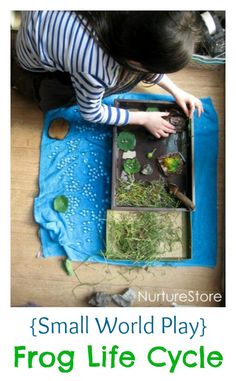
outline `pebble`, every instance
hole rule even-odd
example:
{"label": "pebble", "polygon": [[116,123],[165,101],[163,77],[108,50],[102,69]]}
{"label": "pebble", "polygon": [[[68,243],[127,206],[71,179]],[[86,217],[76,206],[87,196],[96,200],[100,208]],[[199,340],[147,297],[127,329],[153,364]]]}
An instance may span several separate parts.
{"label": "pebble", "polygon": [[128,176],[124,170],[123,172],[122,170],[120,179],[124,181],[128,181]]}
{"label": "pebble", "polygon": [[136,157],[136,151],[125,151],[127,152],[123,152],[122,158],[125,159],[132,159]]}
{"label": "pebble", "polygon": [[150,164],[146,164],[141,171],[142,174],[147,175],[151,175],[153,172],[153,168]]}

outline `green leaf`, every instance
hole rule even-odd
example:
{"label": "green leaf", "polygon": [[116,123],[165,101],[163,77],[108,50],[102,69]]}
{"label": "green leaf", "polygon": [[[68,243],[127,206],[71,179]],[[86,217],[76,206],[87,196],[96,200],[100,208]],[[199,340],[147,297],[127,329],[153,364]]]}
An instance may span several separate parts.
{"label": "green leaf", "polygon": [[72,276],[74,275],[74,269],[73,271],[72,261],[68,259],[66,259],[63,264],[64,264],[64,267],[67,273],[67,275]]}
{"label": "green leaf", "polygon": [[63,195],[61,195],[56,197],[55,196],[53,203],[54,210],[60,213],[65,213],[67,211],[68,207],[69,201],[67,197]]}
{"label": "green leaf", "polygon": [[149,107],[145,110],[148,112],[156,112],[160,110],[156,107]]}
{"label": "green leaf", "polygon": [[134,174],[139,172],[141,168],[141,166],[138,160],[136,159],[129,159],[125,160],[123,165],[124,169],[124,171],[128,174]]}
{"label": "green leaf", "polygon": [[136,140],[135,135],[129,132],[126,132],[124,131],[120,133],[117,138],[117,144],[118,148],[124,151],[134,150],[136,144]]}

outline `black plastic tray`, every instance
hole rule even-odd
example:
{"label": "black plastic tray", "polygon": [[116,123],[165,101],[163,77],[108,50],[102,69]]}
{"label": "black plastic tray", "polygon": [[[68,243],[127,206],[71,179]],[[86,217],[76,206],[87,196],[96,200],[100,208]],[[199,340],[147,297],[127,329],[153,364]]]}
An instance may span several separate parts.
{"label": "black plastic tray", "polygon": [[[185,126],[175,134],[171,134],[166,138],[157,139],[144,127],[134,125],[120,126],[113,127],[113,153],[112,176],[112,209],[138,211],[146,211],[171,210],[188,211],[188,209],[181,205],[179,208],[165,208],[124,206],[116,204],[116,187],[121,175],[123,165],[123,161],[122,157],[123,151],[120,151],[117,146],[117,135],[122,131],[129,131],[135,133],[136,139],[136,156],[142,166],[150,162],[146,156],[147,152],[151,152],[156,147],[156,158],[172,152],[180,152],[185,160],[185,165],[181,174],[179,175],[172,174],[168,175],[168,182],[176,184],[181,192],[185,194],[195,203],[193,153],[194,138],[193,135],[193,122],[186,117],[176,103],[170,102],[146,101],[139,101],[123,99],[115,100],[115,106],[126,109],[144,111],[150,107],[156,107],[161,111],[178,110],[186,120]],[[152,175],[148,176],[148,181],[163,179],[163,175],[155,162],[153,168],[154,170]],[[139,173],[134,176],[136,180],[147,181],[147,176]]]}

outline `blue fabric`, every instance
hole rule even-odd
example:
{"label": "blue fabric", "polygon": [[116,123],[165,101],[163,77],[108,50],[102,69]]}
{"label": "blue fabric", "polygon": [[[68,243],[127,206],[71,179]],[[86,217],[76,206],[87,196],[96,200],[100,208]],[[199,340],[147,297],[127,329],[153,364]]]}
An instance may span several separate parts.
{"label": "blue fabric", "polygon": [[[105,250],[105,225],[106,211],[110,206],[112,134],[112,126],[90,124],[81,119],[77,106],[66,109],[59,109],[46,112],[41,147],[39,186],[39,196],[35,199],[34,210],[35,220],[40,226],[40,234],[44,256],[66,255],[71,260],[99,262],[107,262],[112,264],[134,266],[144,266],[146,263],[134,263],[130,261],[107,261],[101,253]],[[210,97],[203,100],[204,113],[200,119],[194,114],[194,143],[195,159],[196,211],[192,213],[192,259],[173,262],[154,262],[148,265],[157,266],[200,266],[215,267],[217,259],[217,163],[218,141],[218,123],[217,116]],[[50,139],[47,134],[50,121],[62,117],[70,121],[70,131],[63,141]],[[112,105],[115,98],[158,100],[174,100],[169,96],[146,94],[129,94],[108,97],[105,101],[108,105]],[[53,199],[58,195],[64,194],[69,198],[69,209],[64,214],[53,211]]]}

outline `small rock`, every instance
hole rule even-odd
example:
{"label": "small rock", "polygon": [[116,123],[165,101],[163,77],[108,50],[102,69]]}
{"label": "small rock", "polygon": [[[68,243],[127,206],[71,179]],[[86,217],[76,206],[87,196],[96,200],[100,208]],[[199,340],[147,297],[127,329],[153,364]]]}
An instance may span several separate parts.
{"label": "small rock", "polygon": [[136,298],[136,293],[133,289],[129,288],[122,294],[116,294],[112,296],[112,300],[118,305],[122,307],[130,307],[132,303],[133,303]]}
{"label": "small rock", "polygon": [[96,292],[88,302],[91,305],[97,307],[104,307],[108,305],[111,301],[111,295],[103,292]]}
{"label": "small rock", "polygon": [[98,307],[105,307],[111,303],[111,302],[115,302],[118,306],[123,307],[130,307],[136,298],[136,293],[133,289],[129,288],[122,294],[109,294],[102,292],[98,292],[94,293],[92,297],[88,302],[91,306]]}
{"label": "small rock", "polygon": [[128,181],[128,176],[124,170],[123,172],[122,170],[120,179],[124,181]]}
{"label": "small rock", "polygon": [[150,164],[146,164],[141,171],[142,174],[147,175],[151,175],[153,172],[153,168]]}
{"label": "small rock", "polygon": [[125,159],[132,159],[136,157],[136,151],[125,151],[127,152],[123,152],[122,158]]}

